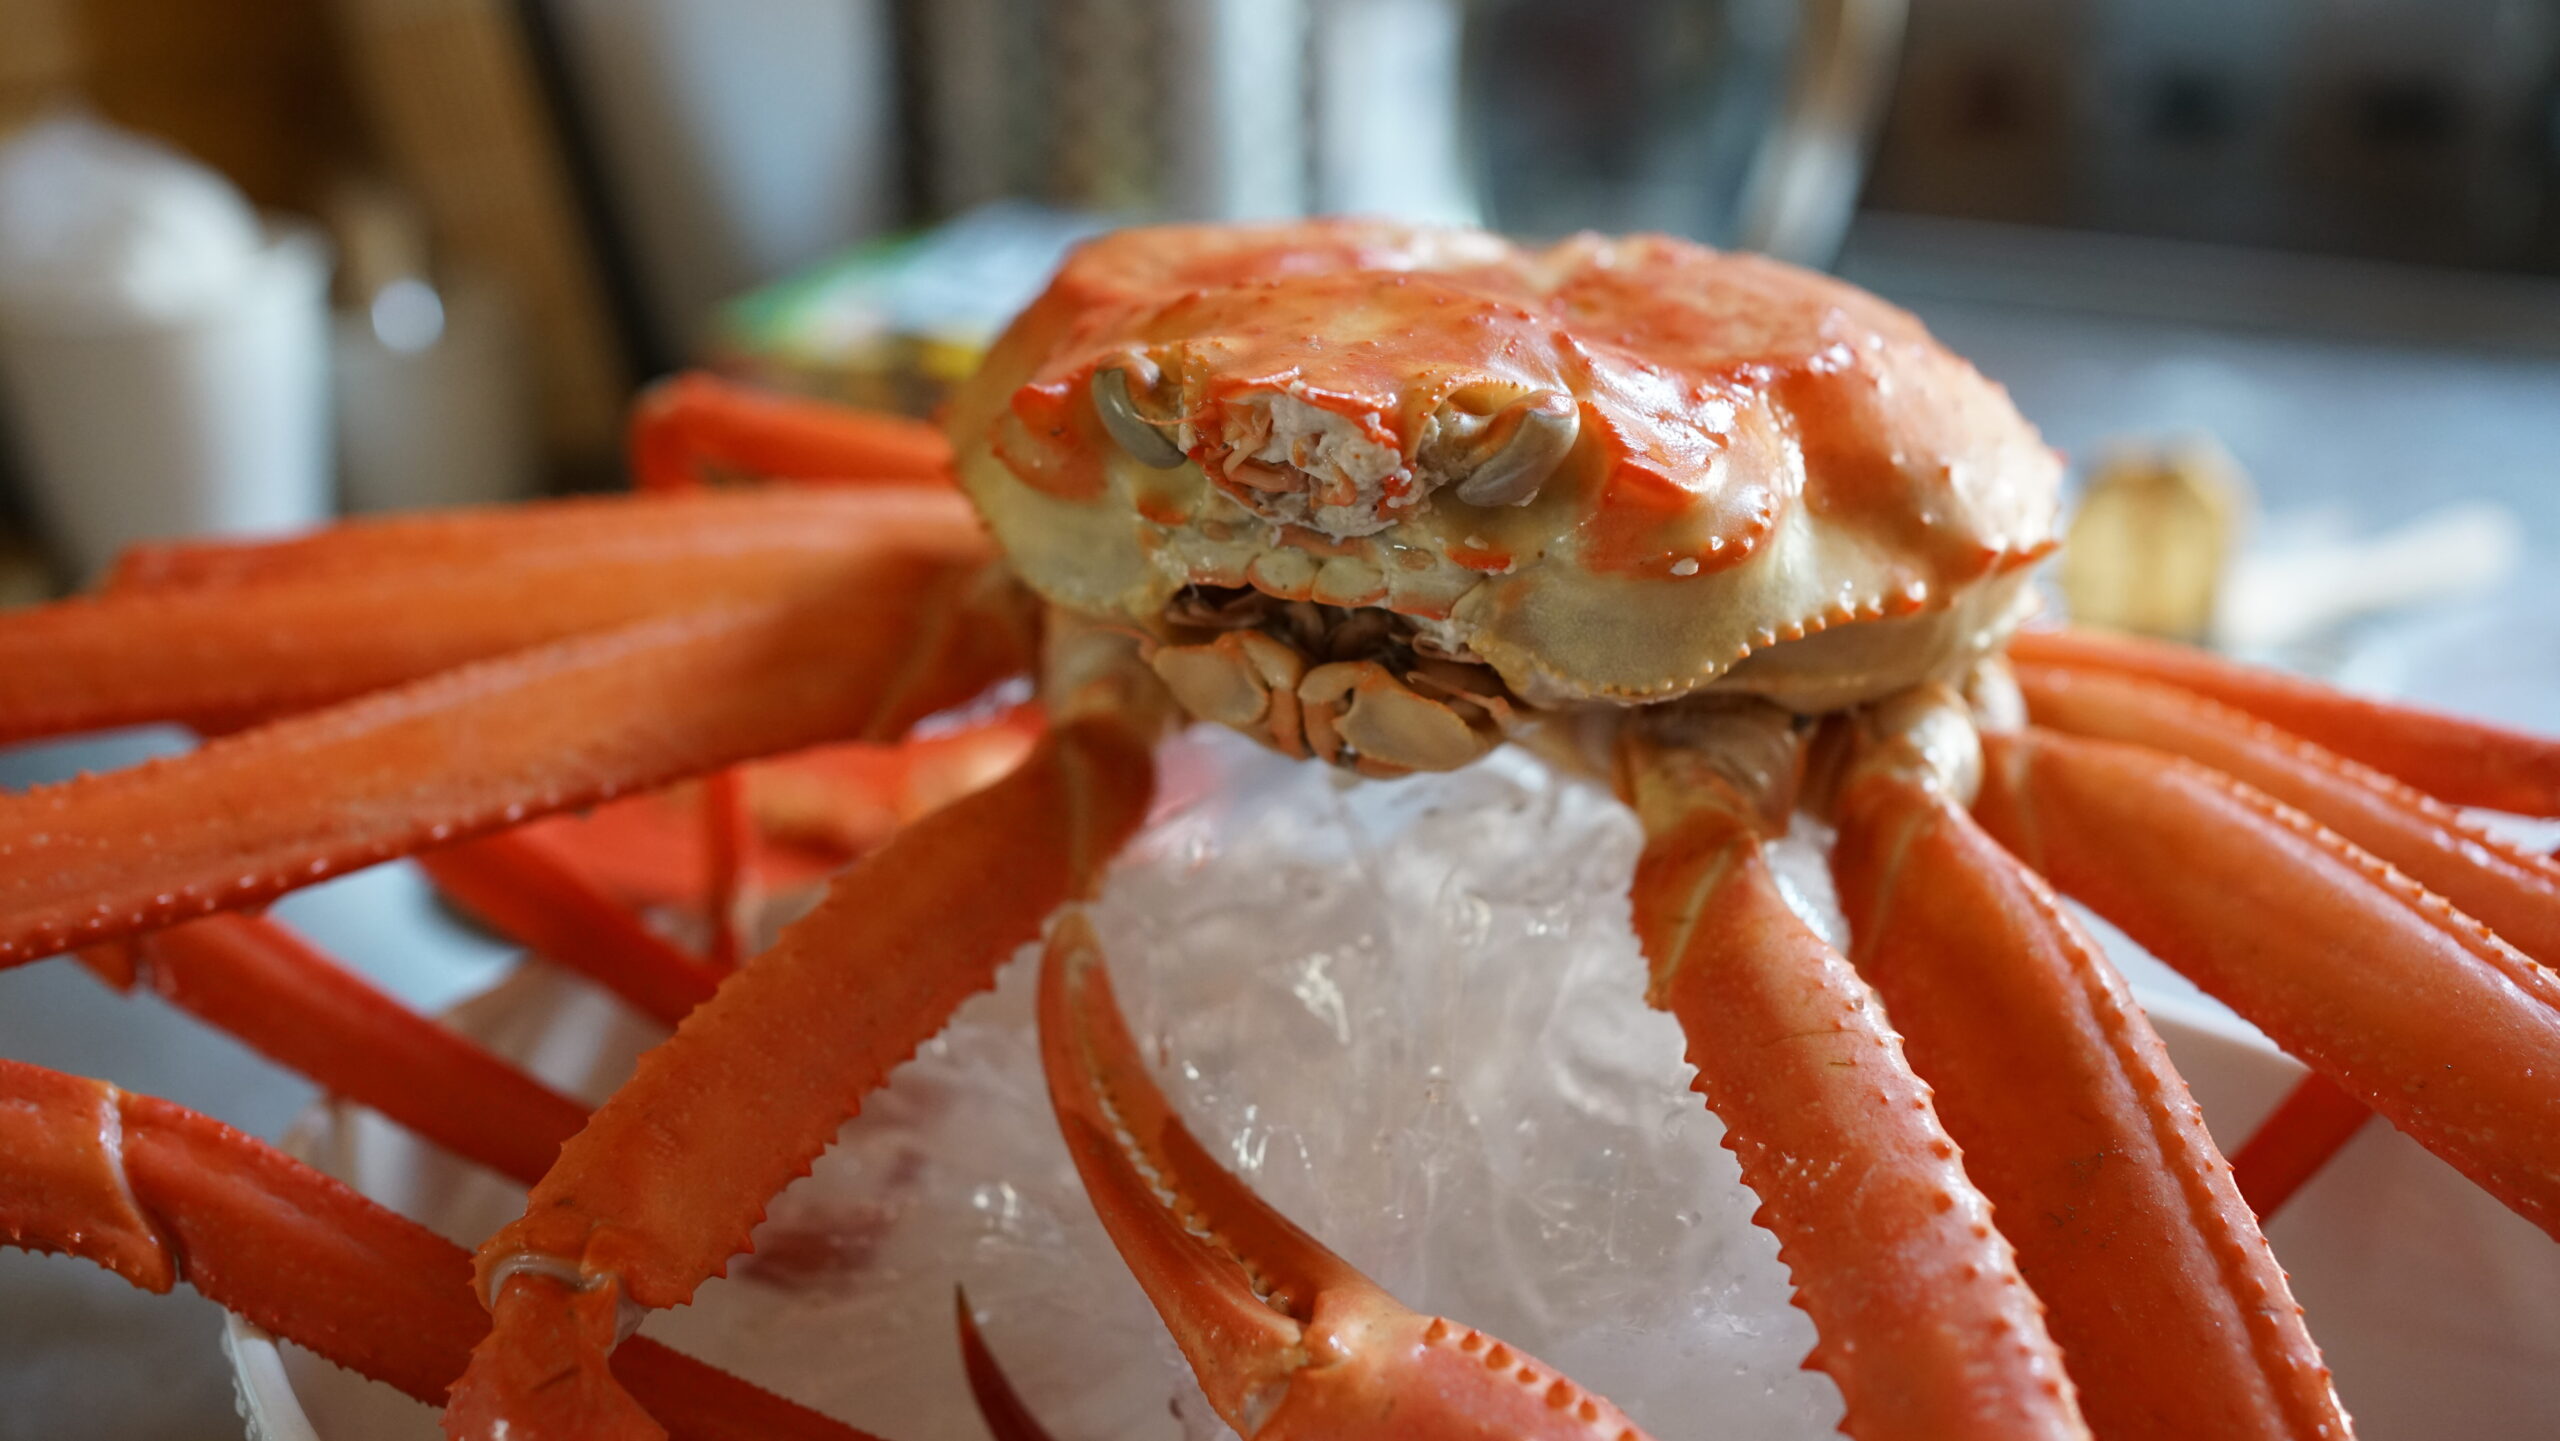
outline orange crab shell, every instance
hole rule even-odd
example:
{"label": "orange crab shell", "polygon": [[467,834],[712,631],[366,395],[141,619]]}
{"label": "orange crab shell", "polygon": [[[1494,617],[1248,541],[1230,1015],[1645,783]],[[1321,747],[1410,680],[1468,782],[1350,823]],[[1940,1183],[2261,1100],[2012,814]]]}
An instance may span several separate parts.
{"label": "orange crab shell", "polygon": [[[2053,547],[2060,465],[1997,387],[1936,343],[1909,314],[1819,274],[1663,237],[1579,237],[1536,251],[1479,232],[1321,220],[1283,227],[1127,230],[1086,245],[1004,337],[955,406],[951,424],[962,479],[1025,581],[1056,605],[1156,631],[1167,600],[1186,586],[1248,587],[1289,599],[1386,608],[1426,623],[1440,646],[1485,660],[1522,698],[1544,704],[1667,700],[1718,683],[1825,710],[1949,670],[1998,642],[2016,616],[2024,567]],[[1339,418],[1344,430],[1402,456],[1370,513],[1330,527],[1271,510],[1237,474],[1239,416],[1278,395]],[[1435,410],[1472,396],[1515,396],[1568,395],[1580,414],[1574,449],[1524,505],[1475,505],[1418,483],[1416,458]],[[1182,463],[1153,469],[1114,444],[1092,404],[1094,374],[1117,365],[1160,377],[1176,396]],[[1354,505],[1347,491],[1308,503]]]}

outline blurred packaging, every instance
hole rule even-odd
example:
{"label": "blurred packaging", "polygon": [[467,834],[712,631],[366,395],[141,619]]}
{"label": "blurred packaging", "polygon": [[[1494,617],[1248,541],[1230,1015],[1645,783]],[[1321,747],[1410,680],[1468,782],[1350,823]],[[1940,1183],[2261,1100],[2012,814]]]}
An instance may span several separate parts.
{"label": "blurred packaging", "polygon": [[2163,446],[2121,446],[2103,462],[2088,481],[2068,532],[2059,578],[2071,617],[2081,624],[2188,642],[2204,641],[2213,627],[2220,592],[2250,495],[2246,477],[2226,451],[2208,439],[2191,438]]}
{"label": "blurred packaging", "polygon": [[[2220,648],[2302,666],[2313,658],[2297,648],[2329,641],[2352,622],[2492,591],[2517,570],[2524,554],[2523,524],[2508,507],[2483,501],[2445,505],[2383,530],[2356,525],[2343,505],[2258,517],[2254,487],[2235,459],[2214,439],[2197,434],[2163,442],[2118,443],[2089,478],[2073,516],[2057,575],[2069,616],[2079,624]],[[2244,548],[2244,530],[2261,532]]]}
{"label": "blurred packaging", "polygon": [[2222,584],[2211,639],[2219,648],[2306,665],[2310,656],[2296,648],[2327,643],[2355,623],[2442,612],[2451,603],[2492,595],[2522,568],[2526,546],[2524,524],[2514,510],[2494,502],[2465,502],[2440,507],[2381,531],[2359,530],[2337,513],[2284,516],[2283,534],[2263,538],[2237,559]]}
{"label": "blurred packaging", "polygon": [[830,263],[750,294],[726,307],[712,353],[716,368],[781,388],[871,408],[928,416],[976,364],[1001,327],[1036,296],[1074,243],[1107,227],[1100,219],[1019,202],[992,203],[935,229],[858,248]]}
{"label": "blurred packaging", "polygon": [[102,569],[125,543],[156,535],[265,532],[315,524],[331,511],[326,362],[327,247],[309,231],[267,228],[229,183],[175,152],[75,116],[33,125],[0,149],[0,394],[24,454],[31,499],[67,569],[82,577]]}

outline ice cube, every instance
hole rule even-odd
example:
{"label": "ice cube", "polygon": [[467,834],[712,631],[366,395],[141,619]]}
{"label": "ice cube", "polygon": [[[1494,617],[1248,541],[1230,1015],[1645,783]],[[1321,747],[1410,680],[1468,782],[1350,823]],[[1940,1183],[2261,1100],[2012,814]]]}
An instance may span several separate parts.
{"label": "ice cube", "polygon": [[[1661,1440],[1786,1441],[1832,1435],[1841,1405],[1829,1380],[1797,1369],[1813,1340],[1712,1118],[1688,1087],[1677,1025],[1647,1008],[1626,893],[1640,837],[1612,797],[1509,749],[1454,774],[1355,783],[1206,729],[1176,740],[1168,773],[1204,776],[1133,847],[1093,910],[1124,1005],[1167,1093],[1211,1150],[1293,1218],[1413,1306],[1482,1326],[1617,1401]],[[979,1436],[952,1338],[952,1285],[965,1282],[1000,1361],[1060,1440],[1224,1435],[1091,1212],[1056,1133],[1037,1065],[1031,1022],[1034,966],[1021,959],[875,1098],[808,1178],[777,1199],[751,1260],[648,1329],[888,1437]],[[1778,864],[1805,904],[1827,905],[1827,878],[1802,838]]]}

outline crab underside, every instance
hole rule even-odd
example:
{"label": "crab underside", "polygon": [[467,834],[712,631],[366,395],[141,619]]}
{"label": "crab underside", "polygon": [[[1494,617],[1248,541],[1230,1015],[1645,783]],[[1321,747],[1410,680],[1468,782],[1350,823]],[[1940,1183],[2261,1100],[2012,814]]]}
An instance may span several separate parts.
{"label": "crab underside", "polygon": [[[0,1061],[0,1228],[13,1243],[86,1255],[149,1288],[184,1280],[266,1327],[446,1409],[454,1436],[849,1435],[848,1430],[627,1333],[640,1313],[687,1302],[873,1089],[1021,946],[1040,940],[1039,1043],[1056,1119],[1097,1213],[1226,1422],[1252,1437],[1636,1436],[1639,1420],[1459,1319],[1415,1314],[1251,1193],[1183,1128],[1121,1021],[1084,900],[1150,809],[1157,742],[1192,717],[1367,775],[1461,767],[1508,739],[1609,780],[1643,827],[1632,892],[1647,998],[1671,1015],[1792,1278],[1855,1437],[2346,1436],[2349,1425],[2257,1219],[2377,1111],[2546,1232],[2560,1217],[2560,867],[2481,833],[2454,806],[2560,815],[2560,746],[2143,643],[2016,627],[2025,568],[2051,548],[2056,464],[1999,393],[1897,311],[1830,281],[1669,241],[1579,239],[1536,253],[1476,234],[1327,222],[1273,230],[1134,231],[1088,247],[998,346],[941,437],[921,427],[682,380],[643,401],[633,440],[644,495],[349,525],[294,541],[145,547],[91,597],[0,618],[0,732],[16,738],[167,720],[216,736],[186,756],[0,801],[0,963],[73,949],[532,1192],[474,1258],[206,1118],[96,1082]],[[675,1028],[593,1114],[375,993],[254,909],[311,880],[413,853],[462,905]],[[2082,899],[2308,1063],[2315,1075],[2234,1163],[2223,1160],[2140,1008],[2054,892]],[[667,942],[533,820],[699,775],[703,785],[701,953]],[[758,826],[812,795],[904,820],[763,953],[732,966]],[[1846,954],[1788,907],[1764,851],[1801,807],[1834,825]],[[998,1435],[1038,1434],[979,1351],[971,1375]],[[1035,672],[1043,722],[963,709],[991,688]],[[863,759],[741,774],[745,761],[846,741]],[[803,485],[692,488],[699,465]]]}

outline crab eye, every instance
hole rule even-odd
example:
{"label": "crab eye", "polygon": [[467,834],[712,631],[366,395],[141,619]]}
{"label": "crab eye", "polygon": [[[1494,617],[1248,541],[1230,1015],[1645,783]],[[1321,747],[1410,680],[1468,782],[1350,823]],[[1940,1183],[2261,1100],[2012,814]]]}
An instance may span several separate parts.
{"label": "crab eye", "polygon": [[1572,449],[1578,436],[1580,410],[1572,396],[1555,390],[1533,394],[1509,406],[1486,427],[1481,444],[1483,456],[1455,489],[1457,499],[1479,507],[1526,505]]}
{"label": "crab eye", "polygon": [[1173,469],[1185,463],[1185,454],[1163,426],[1146,418],[1137,407],[1126,370],[1117,366],[1097,369],[1090,382],[1091,401],[1105,429],[1119,445],[1138,461],[1154,469]]}

